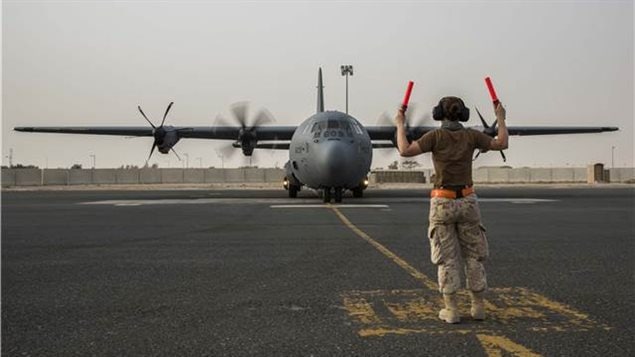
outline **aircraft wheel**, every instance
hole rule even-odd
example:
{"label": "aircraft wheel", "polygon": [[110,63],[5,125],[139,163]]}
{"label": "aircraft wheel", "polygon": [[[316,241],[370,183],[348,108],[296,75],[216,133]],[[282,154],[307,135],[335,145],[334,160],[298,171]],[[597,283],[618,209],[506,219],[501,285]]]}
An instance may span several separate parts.
{"label": "aircraft wheel", "polygon": [[323,191],[323,202],[326,203],[330,203],[331,199],[331,189],[329,188],[324,188]]}
{"label": "aircraft wheel", "polygon": [[361,188],[356,188],[352,190],[353,194],[353,197],[358,198],[364,197],[363,196],[363,191],[365,191]]}
{"label": "aircraft wheel", "polygon": [[292,198],[296,198],[297,196],[298,191],[299,191],[298,186],[294,185],[289,185],[288,192],[289,197]]}
{"label": "aircraft wheel", "polygon": [[341,203],[342,201],[343,189],[341,188],[335,188],[334,191],[334,199],[336,203]]}

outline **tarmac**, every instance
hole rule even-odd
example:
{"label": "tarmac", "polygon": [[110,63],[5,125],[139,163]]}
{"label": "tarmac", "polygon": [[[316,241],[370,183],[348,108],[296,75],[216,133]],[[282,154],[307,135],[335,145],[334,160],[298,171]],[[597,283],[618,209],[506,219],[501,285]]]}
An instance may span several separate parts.
{"label": "tarmac", "polygon": [[487,321],[472,321],[466,294],[461,294],[462,323],[450,326],[439,321],[436,314],[441,305],[436,287],[436,267],[430,263],[427,230],[429,188],[384,189],[370,188],[360,200],[345,195],[343,204],[324,205],[313,191],[302,191],[297,199],[289,199],[282,189],[241,190],[208,188],[164,190],[92,190],[2,191],[2,356],[80,355],[199,356],[249,355],[270,356],[508,356],[635,356],[635,243],[635,186],[597,186],[591,187],[543,186],[490,186],[477,188],[489,242]]}

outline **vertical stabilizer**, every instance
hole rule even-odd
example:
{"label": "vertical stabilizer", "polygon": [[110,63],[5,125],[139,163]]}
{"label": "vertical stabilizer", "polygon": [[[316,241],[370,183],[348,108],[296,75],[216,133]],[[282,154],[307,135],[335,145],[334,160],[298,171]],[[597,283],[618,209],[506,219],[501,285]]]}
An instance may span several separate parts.
{"label": "vertical stabilizer", "polygon": [[324,102],[323,91],[322,70],[320,66],[318,74],[318,83],[317,87],[318,91],[317,96],[317,112],[319,113],[324,111]]}

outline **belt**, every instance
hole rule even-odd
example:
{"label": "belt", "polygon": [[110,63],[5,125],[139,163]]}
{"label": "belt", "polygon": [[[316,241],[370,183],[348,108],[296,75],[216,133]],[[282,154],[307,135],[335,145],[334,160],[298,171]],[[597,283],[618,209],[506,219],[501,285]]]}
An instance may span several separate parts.
{"label": "belt", "polygon": [[433,189],[431,192],[431,198],[441,197],[442,198],[456,199],[465,197],[475,192],[473,187],[465,187],[461,188],[453,189],[443,188]]}

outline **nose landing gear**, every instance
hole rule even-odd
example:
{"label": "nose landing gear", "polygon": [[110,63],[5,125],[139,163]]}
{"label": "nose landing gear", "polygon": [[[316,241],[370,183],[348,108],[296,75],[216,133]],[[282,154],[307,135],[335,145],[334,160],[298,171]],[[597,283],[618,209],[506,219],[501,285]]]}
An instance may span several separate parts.
{"label": "nose landing gear", "polygon": [[322,190],[322,194],[323,202],[326,203],[330,203],[333,198],[335,202],[336,203],[340,203],[342,202],[343,190],[342,188],[325,188]]}

